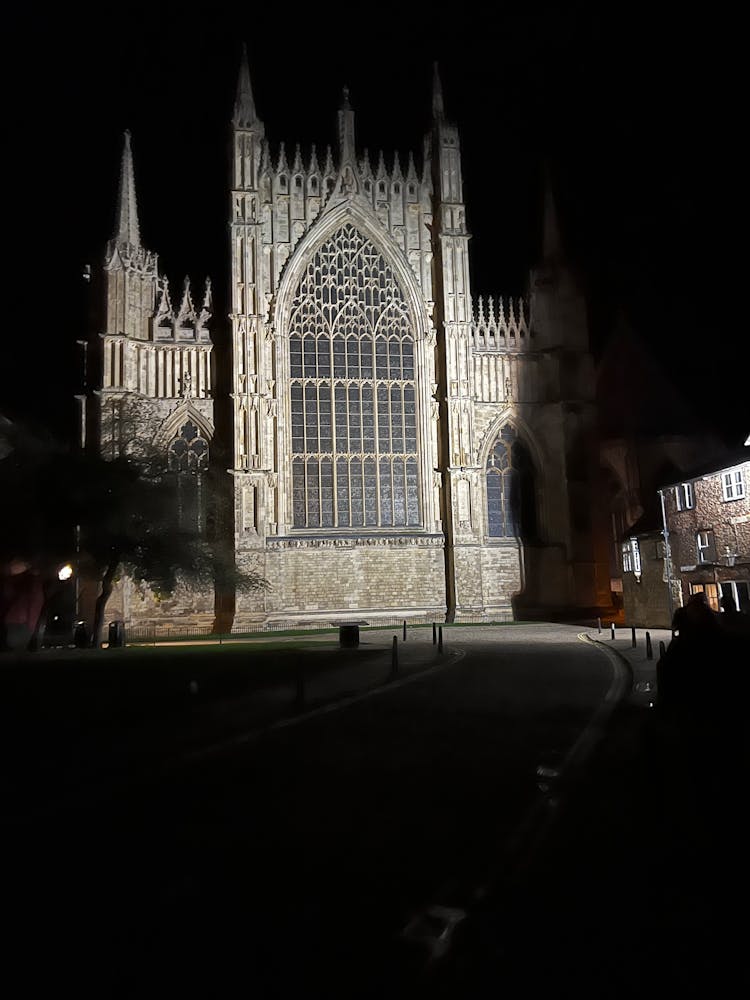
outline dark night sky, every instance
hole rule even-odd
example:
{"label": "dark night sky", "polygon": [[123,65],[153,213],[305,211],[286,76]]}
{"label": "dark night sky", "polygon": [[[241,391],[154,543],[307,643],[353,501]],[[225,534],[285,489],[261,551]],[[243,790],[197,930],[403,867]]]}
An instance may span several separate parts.
{"label": "dark night sky", "polygon": [[655,16],[645,8],[607,5],[606,16],[583,4],[510,6],[474,17],[463,3],[464,28],[439,28],[435,4],[410,15],[390,6],[368,5],[366,24],[343,6],[272,6],[259,16],[256,4],[203,5],[201,14],[183,13],[180,5],[130,3],[120,9],[82,3],[54,15],[16,12],[5,39],[16,58],[5,80],[13,270],[6,274],[6,302],[13,302],[4,338],[15,345],[15,364],[2,364],[0,412],[66,427],[75,383],[76,348],[86,322],[81,264],[99,262],[113,225],[122,130],[133,133],[142,238],[156,252],[175,289],[187,271],[197,283],[208,273],[222,289],[227,281],[228,130],[241,43],[247,40],[257,107],[271,143],[333,144],[341,86],[349,85],[360,149],[417,154],[429,121],[432,60],[440,60],[447,113],[461,128],[465,192],[472,242],[473,295],[521,292],[539,240],[538,207],[542,161],[550,164],[567,246],[585,274],[591,297],[593,347],[599,353],[617,312],[623,312],[685,395],[735,444],[750,430],[750,408],[742,392],[750,366],[742,284],[737,279],[733,233],[745,227],[739,157],[743,66],[721,10],[700,21]]}

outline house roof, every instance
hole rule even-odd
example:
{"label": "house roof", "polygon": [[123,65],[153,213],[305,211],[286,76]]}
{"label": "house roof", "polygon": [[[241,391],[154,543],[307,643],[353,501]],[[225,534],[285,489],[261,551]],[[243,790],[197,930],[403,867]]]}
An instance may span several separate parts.
{"label": "house roof", "polygon": [[662,485],[660,489],[666,489],[684,482],[692,482],[711,475],[717,475],[722,472],[750,462],[750,445],[746,444],[743,448],[731,451],[719,461],[715,460],[705,463],[674,481]]}

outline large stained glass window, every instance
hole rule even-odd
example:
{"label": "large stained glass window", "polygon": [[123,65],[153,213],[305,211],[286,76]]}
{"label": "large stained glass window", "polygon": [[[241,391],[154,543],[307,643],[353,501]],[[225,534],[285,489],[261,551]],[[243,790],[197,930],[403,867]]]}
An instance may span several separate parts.
{"label": "large stained glass window", "polygon": [[418,476],[414,337],[405,299],[390,267],[375,246],[350,225],[345,225],[320,247],[309,264],[293,302],[290,318],[291,431],[292,435],[293,524],[295,528],[385,528],[418,526],[421,522]]}
{"label": "large stained glass window", "polygon": [[489,537],[520,537],[527,541],[536,538],[536,507],[534,494],[533,469],[528,453],[512,426],[505,424],[501,430],[488,456],[486,470],[488,533]]}

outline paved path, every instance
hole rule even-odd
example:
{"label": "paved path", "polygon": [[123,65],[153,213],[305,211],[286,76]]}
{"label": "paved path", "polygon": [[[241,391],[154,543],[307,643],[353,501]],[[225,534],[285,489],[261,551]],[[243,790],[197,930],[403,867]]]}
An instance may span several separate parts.
{"label": "paved path", "polygon": [[[659,711],[656,687],[658,643],[672,638],[666,630],[651,630],[654,660],[646,658],[645,630],[636,630],[637,646],[632,649],[630,630],[618,629],[614,641],[595,630],[585,633],[608,654],[630,664],[634,686],[613,715],[605,738],[563,804],[556,827],[537,853],[532,867],[501,882],[464,926],[448,956],[425,975],[420,996],[470,1000],[501,995],[562,996],[575,994],[609,998],[730,996],[748,991],[744,911],[749,885],[744,813],[746,761],[737,756],[747,741],[738,731],[718,732],[715,727],[685,726]],[[717,689],[711,682],[714,664],[706,663],[706,701],[713,709],[735,693]]]}
{"label": "paved path", "polygon": [[596,647],[580,640],[579,629],[547,626],[511,626],[495,629],[445,629],[443,658],[432,647],[431,630],[413,630],[403,648],[398,680],[384,685],[383,668],[389,669],[391,634],[365,634],[374,655],[351,673],[321,672],[309,688],[310,711],[297,716],[285,709],[259,723],[243,702],[227,725],[210,729],[222,738],[184,746],[184,764],[164,771],[162,755],[152,775],[114,784],[108,801],[80,796],[45,819],[17,829],[15,879],[24,887],[23,905],[15,905],[16,927],[48,955],[58,977],[86,974],[76,994],[132,997],[159,995],[286,997],[396,997],[423,987],[425,960],[447,940],[452,914],[459,925],[472,925],[474,912],[513,872],[529,866],[555,813],[605,729],[619,693],[623,673]]}

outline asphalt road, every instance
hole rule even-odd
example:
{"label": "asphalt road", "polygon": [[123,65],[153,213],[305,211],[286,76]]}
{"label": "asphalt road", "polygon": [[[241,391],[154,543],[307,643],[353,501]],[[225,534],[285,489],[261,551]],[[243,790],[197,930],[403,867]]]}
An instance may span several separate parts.
{"label": "asphalt road", "polygon": [[267,712],[260,721],[228,701],[191,748],[170,740],[169,726],[181,728],[179,713],[162,722],[163,745],[183,746],[181,763],[154,751],[151,771],[98,773],[96,787],[83,785],[49,810],[11,823],[9,861],[14,937],[26,960],[27,996],[38,977],[75,985],[75,995],[106,997],[184,996],[219,997],[412,997],[431,953],[450,943],[449,931],[509,869],[529,863],[538,839],[550,829],[570,774],[582,766],[620,690],[616,667],[602,651],[578,639],[577,629],[555,626],[447,630],[445,657],[437,658],[427,630],[411,636],[399,681],[384,686],[377,676],[387,661],[387,638],[365,668],[371,675],[334,706],[343,690],[321,680],[309,713]]}

